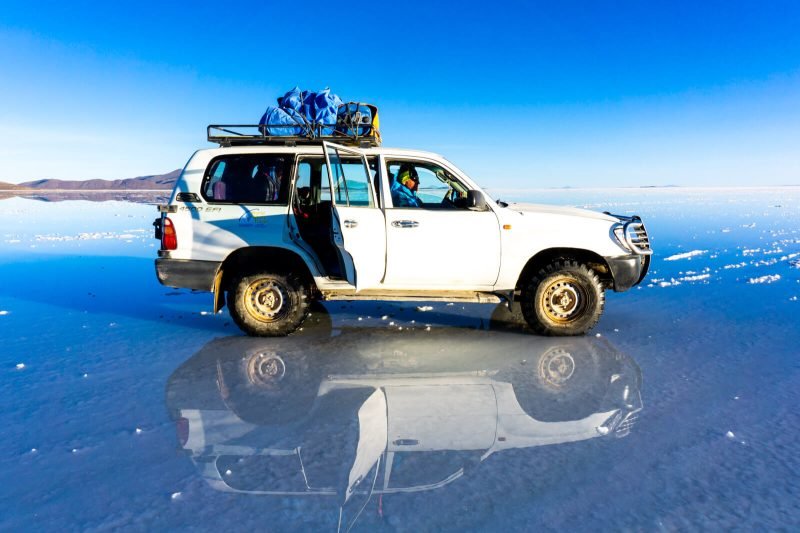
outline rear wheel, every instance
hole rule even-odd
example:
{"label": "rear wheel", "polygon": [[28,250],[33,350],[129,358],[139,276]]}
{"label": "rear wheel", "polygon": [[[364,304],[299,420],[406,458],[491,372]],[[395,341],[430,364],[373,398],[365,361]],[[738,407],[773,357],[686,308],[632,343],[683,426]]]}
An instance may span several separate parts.
{"label": "rear wheel", "polygon": [[228,306],[233,320],[247,334],[255,336],[284,336],[296,330],[307,316],[309,303],[308,288],[297,275],[260,272],[239,277],[228,292]]}
{"label": "rear wheel", "polygon": [[523,283],[521,298],[522,313],[528,325],[538,333],[555,336],[580,335],[594,327],[599,320],[604,308],[604,294],[602,284],[597,274],[585,265],[569,260],[557,260],[546,266]]}

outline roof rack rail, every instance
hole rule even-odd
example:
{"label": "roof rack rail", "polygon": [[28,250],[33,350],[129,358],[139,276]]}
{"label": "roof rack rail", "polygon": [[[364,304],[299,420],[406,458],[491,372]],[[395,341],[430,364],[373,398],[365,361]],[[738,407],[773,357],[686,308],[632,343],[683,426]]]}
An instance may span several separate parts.
{"label": "roof rack rail", "polygon": [[[310,124],[300,125],[290,124],[222,125],[214,124],[207,126],[207,138],[209,142],[218,144],[222,147],[256,145],[276,145],[293,146],[301,144],[320,144],[324,141],[331,141],[336,143],[361,147],[373,147],[380,146],[381,140],[380,133],[372,127],[363,126],[346,128],[350,133],[341,132],[342,126],[334,124]],[[359,135],[359,130],[367,130],[368,135]]]}

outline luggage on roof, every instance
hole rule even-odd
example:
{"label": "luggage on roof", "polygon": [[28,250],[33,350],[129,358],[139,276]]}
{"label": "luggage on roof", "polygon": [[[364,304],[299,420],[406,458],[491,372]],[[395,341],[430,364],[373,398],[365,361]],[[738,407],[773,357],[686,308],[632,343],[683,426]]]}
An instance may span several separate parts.
{"label": "luggage on roof", "polygon": [[344,103],[341,98],[327,88],[318,92],[302,91],[298,86],[277,99],[278,106],[268,106],[258,125],[209,125],[207,129],[208,140],[223,146],[251,144],[262,144],[279,143],[284,144],[311,143],[329,140],[340,143],[373,146],[381,145],[378,115],[378,108],[370,104],[355,102]]}

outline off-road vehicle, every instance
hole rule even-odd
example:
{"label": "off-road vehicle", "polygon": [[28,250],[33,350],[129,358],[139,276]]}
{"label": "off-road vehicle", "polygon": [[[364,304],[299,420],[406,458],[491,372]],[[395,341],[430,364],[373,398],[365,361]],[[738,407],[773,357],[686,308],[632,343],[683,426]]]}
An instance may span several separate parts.
{"label": "off-road vehicle", "polygon": [[[311,300],[376,300],[500,302],[520,302],[524,318],[534,331],[550,335],[580,335],[596,325],[604,308],[604,290],[625,291],[641,282],[648,270],[652,248],[641,218],[557,206],[512,204],[494,200],[453,164],[435,153],[380,147],[379,137],[330,135],[270,136],[262,126],[208,126],[208,139],[220,147],[195,151],[181,173],[168,204],[159,206],[161,217],[154,222],[161,244],[155,268],[161,284],[213,292],[215,313],[227,302],[231,316],[240,328],[251,335],[276,336],[292,333],[304,320]],[[399,176],[414,176],[418,207],[398,206]]]}

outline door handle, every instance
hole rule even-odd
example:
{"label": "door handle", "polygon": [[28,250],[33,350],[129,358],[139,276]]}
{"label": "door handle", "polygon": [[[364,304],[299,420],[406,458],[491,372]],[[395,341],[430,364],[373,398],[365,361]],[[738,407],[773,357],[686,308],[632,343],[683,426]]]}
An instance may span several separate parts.
{"label": "door handle", "polygon": [[396,221],[393,221],[392,224],[393,227],[402,228],[414,228],[419,226],[419,223],[417,221],[409,220],[400,220]]}
{"label": "door handle", "polygon": [[344,222],[343,223],[345,228],[352,228],[357,227],[358,223],[357,221],[353,220],[344,220]]}

